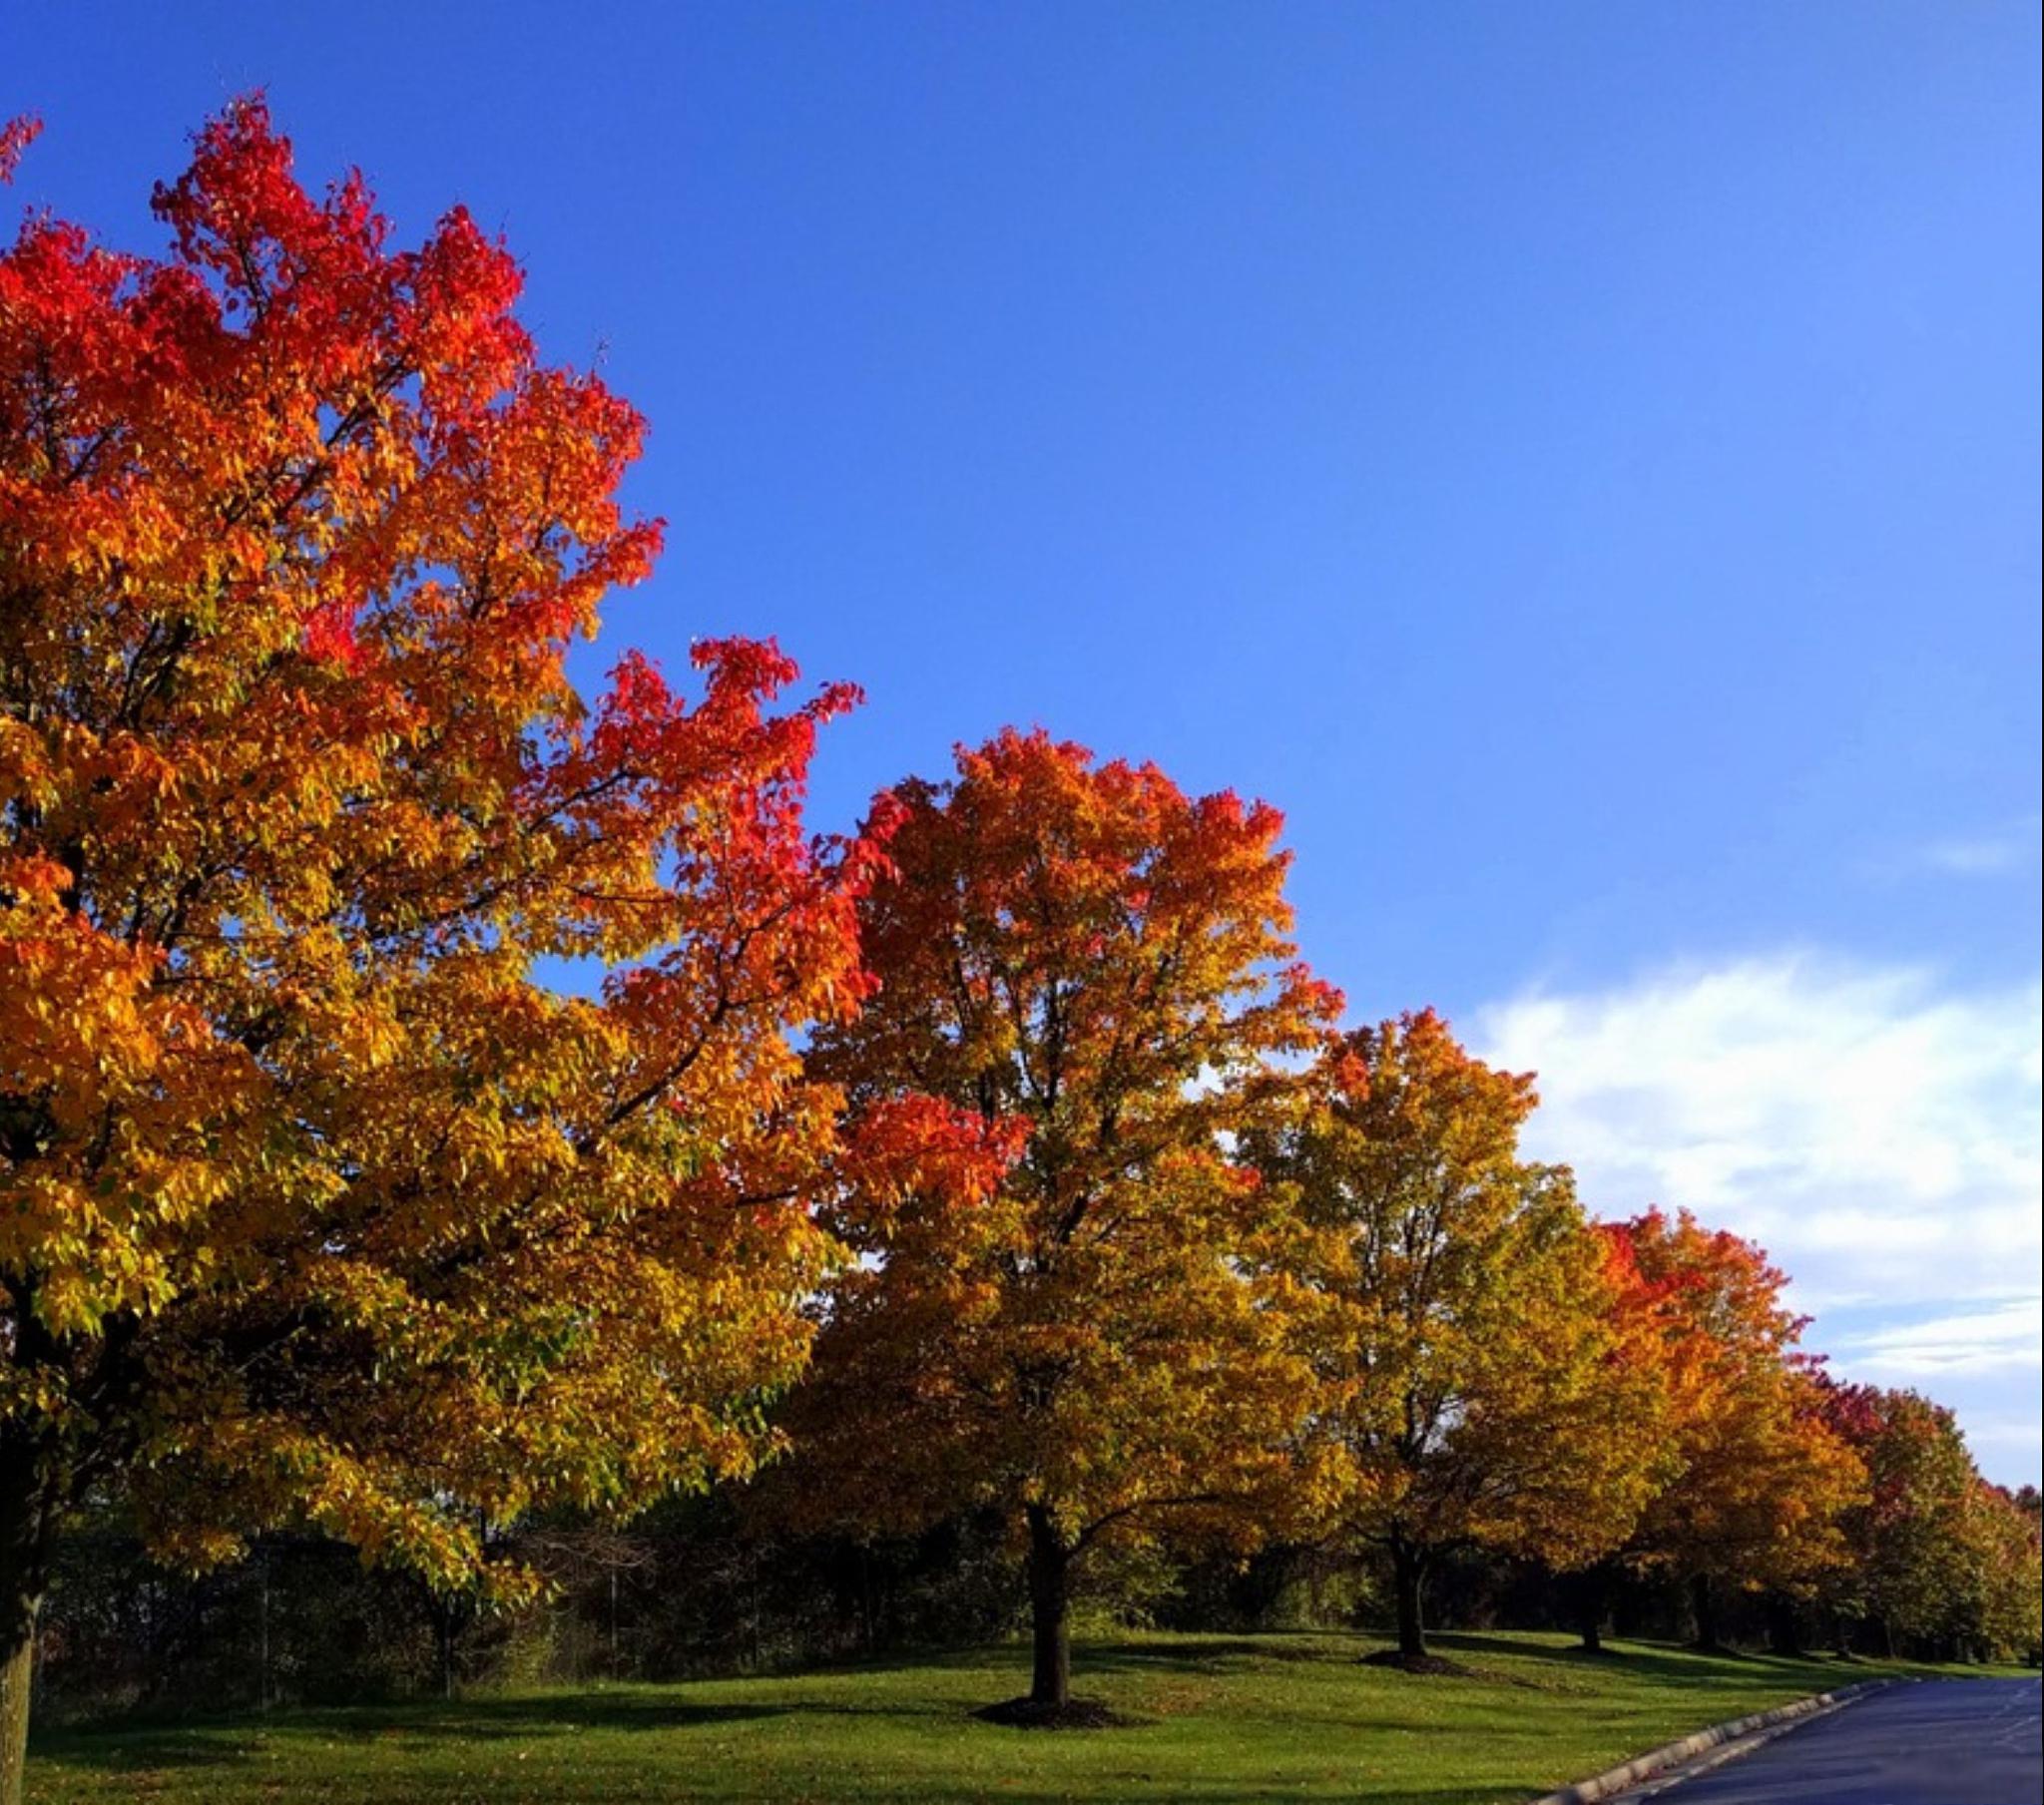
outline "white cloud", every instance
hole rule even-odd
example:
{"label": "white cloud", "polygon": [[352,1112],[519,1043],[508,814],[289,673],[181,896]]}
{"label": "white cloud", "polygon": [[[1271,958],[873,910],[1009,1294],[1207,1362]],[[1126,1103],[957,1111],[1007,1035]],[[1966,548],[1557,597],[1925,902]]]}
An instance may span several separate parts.
{"label": "white cloud", "polygon": [[1575,1165],[1588,1206],[1607,1216],[1678,1204],[1761,1242],[1793,1277],[1798,1308],[1847,1314],[1852,1329],[1828,1343],[1820,1320],[1811,1337],[1849,1375],[1936,1391],[1942,1376],[2005,1421],[2035,1423],[2044,1165],[2040,1128],[2040,985],[1963,993],[1943,989],[1932,973],[1795,954],[1673,968],[1607,991],[1532,992],[1477,1012],[1468,1038],[1488,1059],[1539,1073],[1543,1105],[1526,1138],[1535,1154]]}
{"label": "white cloud", "polygon": [[1955,877],[1996,877],[2026,869],[2038,860],[2040,819],[2032,815],[2000,829],[1941,838],[1913,847],[1898,859],[1880,862],[1874,869],[1890,877],[1922,872]]}
{"label": "white cloud", "polygon": [[1931,868],[1955,875],[1996,875],[2015,869],[2026,861],[2029,848],[2012,837],[1941,840],[1923,848],[1922,859]]}
{"label": "white cloud", "polygon": [[1911,1322],[1890,1322],[1829,1339],[1830,1351],[1869,1379],[1916,1378],[1926,1374],[1984,1374],[2009,1370],[2026,1371],[2038,1363],[2040,1342],[2044,1342],[2044,1302],[2034,1296]]}

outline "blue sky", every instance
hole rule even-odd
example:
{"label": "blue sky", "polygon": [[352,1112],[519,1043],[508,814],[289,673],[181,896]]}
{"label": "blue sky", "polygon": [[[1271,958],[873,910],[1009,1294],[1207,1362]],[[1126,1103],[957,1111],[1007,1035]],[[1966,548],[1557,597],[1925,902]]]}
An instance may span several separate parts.
{"label": "blue sky", "polygon": [[1958,1401],[1991,1473],[2038,1473],[2039,22],[2034,4],[1155,4],[79,5],[0,4],[0,110],[46,116],[14,191],[149,247],[148,185],[181,167],[184,134],[236,92],[263,85],[310,175],[361,164],[407,236],[456,199],[506,235],[531,272],[526,314],[550,356],[604,365],[654,425],[632,495],[672,524],[660,576],[616,606],[602,652],[640,643],[678,669],[693,635],[770,632],[815,676],[855,677],[870,702],[826,737],[815,792],[819,825],[845,825],[872,789],[1014,719],[1267,797],[1288,812],[1302,943],[1363,1016],[1432,1000],[1496,1053],[1544,1072],[1546,1152],[1576,1159],[1597,1208],[1688,1202],[1761,1236],[1793,1271],[1842,1367]]}

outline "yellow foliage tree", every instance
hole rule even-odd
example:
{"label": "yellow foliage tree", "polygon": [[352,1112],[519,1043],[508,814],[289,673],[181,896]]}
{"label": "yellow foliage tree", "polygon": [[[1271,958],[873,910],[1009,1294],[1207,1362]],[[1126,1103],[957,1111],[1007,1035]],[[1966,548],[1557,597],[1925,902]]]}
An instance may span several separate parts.
{"label": "yellow foliage tree", "polygon": [[1652,1491],[1665,1452],[1659,1433],[1661,1386],[1647,1347],[1621,1310],[1605,1244],[1579,1211],[1569,1170],[1521,1160],[1517,1133],[1536,1101],[1531,1078],[1493,1070],[1466,1053],[1430,1009],[1359,1030],[1333,1046],[1313,1074],[1310,1109],[1289,1125],[1253,1133],[1246,1144],[1271,1185],[1295,1193],[1301,1229],[1292,1258],[1290,1312],[1302,1326],[1314,1375],[1305,1466],[1325,1495],[1320,1508],[1333,1538],[1387,1557],[1395,1592],[1399,1663],[1427,1662],[1421,1595],[1429,1570],[1445,1552],[1466,1545],[1540,1558],[1562,1569],[1591,1561],[1624,1539]]}

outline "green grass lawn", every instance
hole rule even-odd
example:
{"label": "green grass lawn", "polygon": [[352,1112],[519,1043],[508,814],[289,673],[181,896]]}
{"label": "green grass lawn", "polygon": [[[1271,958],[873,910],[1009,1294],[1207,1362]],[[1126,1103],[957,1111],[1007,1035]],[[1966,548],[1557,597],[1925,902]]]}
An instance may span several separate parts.
{"label": "green grass lawn", "polygon": [[34,1805],[142,1800],[174,1805],[238,1805],[300,1800],[365,1805],[608,1805],[681,1799],[828,1801],[949,1799],[1219,1801],[1337,1798],[1387,1805],[1480,1805],[1526,1798],[1703,1725],[1838,1684],[1905,1669],[1764,1656],[1705,1657],[1659,1644],[1619,1643],[1601,1660],[1571,1654],[1565,1636],[1441,1634],[1438,1649],[1474,1669],[1473,1678],[1417,1677],[1357,1663],[1374,1642],[1345,1635],[1207,1636],[1138,1634],[1080,1644],[1075,1688],[1145,1722],[1093,1732],[1020,1731],[976,1722],[968,1712],[1025,1686],[1026,1654],[1008,1647],[790,1676],[492,1695],[445,1703],[293,1711],[181,1725],[143,1724],[54,1733],[35,1742],[26,1789]]}

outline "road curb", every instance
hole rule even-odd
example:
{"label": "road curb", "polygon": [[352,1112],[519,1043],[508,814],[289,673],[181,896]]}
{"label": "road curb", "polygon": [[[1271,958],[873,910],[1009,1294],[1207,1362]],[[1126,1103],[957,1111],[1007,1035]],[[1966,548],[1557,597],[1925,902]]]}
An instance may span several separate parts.
{"label": "road curb", "polygon": [[1761,1731],[1787,1726],[1799,1720],[1844,1705],[1868,1693],[1899,1682],[1892,1678],[1881,1678],[1862,1682],[1721,1723],[1656,1748],[1614,1768],[1540,1797],[1531,1805],[1594,1805],[1713,1749]]}

